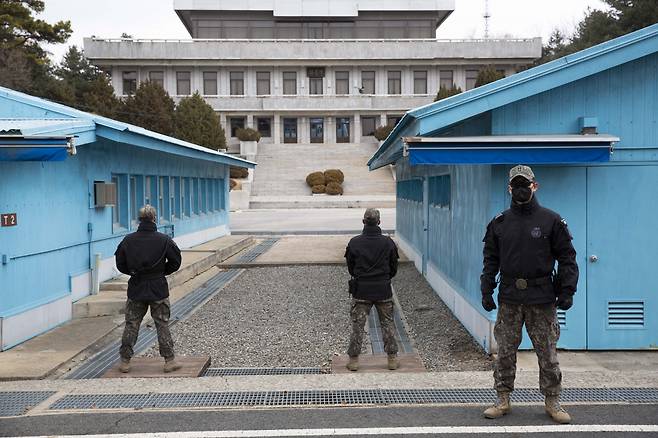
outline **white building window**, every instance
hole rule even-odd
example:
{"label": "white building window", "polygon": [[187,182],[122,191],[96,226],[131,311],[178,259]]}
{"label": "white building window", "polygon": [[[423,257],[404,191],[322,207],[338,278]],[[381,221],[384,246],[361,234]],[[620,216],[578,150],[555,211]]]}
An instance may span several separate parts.
{"label": "white building window", "polygon": [[478,74],[478,70],[466,70],[465,75],[466,83],[465,81],[466,90],[469,90],[475,88],[475,86],[477,79]]}
{"label": "white building window", "polygon": [[388,95],[397,95],[401,94],[401,71],[388,71]]}
{"label": "white building window", "polygon": [[375,94],[375,71],[363,71],[361,74],[362,78],[361,91],[362,94]]}
{"label": "white building window", "polygon": [[271,95],[270,85],[271,81],[270,80],[270,72],[266,71],[261,71],[256,73],[257,87],[257,95],[261,96],[266,95]]}
{"label": "white building window", "polygon": [[414,71],[414,94],[427,94],[427,71]]}
{"label": "white building window", "polygon": [[130,95],[134,94],[137,88],[137,71],[122,71],[123,87],[123,95]]}
{"label": "white building window", "polygon": [[150,71],[149,74],[149,81],[153,83],[158,84],[159,86],[164,88],[164,72],[162,71]]}
{"label": "white building window", "polygon": [[312,95],[322,95],[323,93],[323,78],[309,78],[309,94]]}
{"label": "white building window", "polygon": [[181,71],[176,73],[177,82],[176,95],[191,95],[191,72],[187,71]]}
{"label": "white building window", "polygon": [[350,94],[349,89],[349,71],[335,71],[335,93],[338,95],[345,95]]}
{"label": "white building window", "polygon": [[230,72],[230,95],[244,95],[244,72],[238,71]]}
{"label": "white building window", "polygon": [[297,76],[296,72],[292,71],[293,72],[283,72],[283,95],[297,95]]}
{"label": "white building window", "polygon": [[203,90],[204,95],[217,95],[218,88],[217,85],[217,72],[211,72],[205,71],[207,72],[203,72]]}
{"label": "white building window", "polygon": [[452,70],[441,70],[440,73],[440,81],[439,86],[447,89],[451,89],[454,85],[453,72]]}

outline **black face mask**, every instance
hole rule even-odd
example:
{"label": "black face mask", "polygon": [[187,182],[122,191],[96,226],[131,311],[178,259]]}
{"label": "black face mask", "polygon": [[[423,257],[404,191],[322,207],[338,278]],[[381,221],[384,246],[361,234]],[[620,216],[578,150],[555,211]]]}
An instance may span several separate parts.
{"label": "black face mask", "polygon": [[532,190],[530,186],[526,186],[522,187],[512,187],[512,198],[514,202],[523,204],[529,202],[532,197]]}

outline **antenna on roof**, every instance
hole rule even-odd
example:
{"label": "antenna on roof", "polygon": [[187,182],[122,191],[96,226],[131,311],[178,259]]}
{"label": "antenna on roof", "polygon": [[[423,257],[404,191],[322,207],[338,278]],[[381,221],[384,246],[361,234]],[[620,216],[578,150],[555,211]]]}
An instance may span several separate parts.
{"label": "antenna on roof", "polygon": [[485,0],[485,12],[483,18],[484,16],[485,24],[485,31],[484,35],[485,39],[489,39],[489,27],[491,15],[489,7],[489,0]]}

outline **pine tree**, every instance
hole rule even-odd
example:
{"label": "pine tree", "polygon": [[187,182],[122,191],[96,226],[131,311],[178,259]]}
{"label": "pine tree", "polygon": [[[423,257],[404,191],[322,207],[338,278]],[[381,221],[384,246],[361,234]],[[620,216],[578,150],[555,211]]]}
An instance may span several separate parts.
{"label": "pine tree", "polygon": [[437,94],[434,100],[434,102],[439,101],[448,97],[458,94],[462,93],[462,89],[460,87],[456,87],[454,82],[450,88],[446,88],[445,86],[441,85]]}
{"label": "pine tree", "polygon": [[504,73],[495,69],[491,66],[488,66],[483,69],[479,71],[476,80],[475,86],[476,88],[483,85],[496,81],[505,77]]}
{"label": "pine tree", "polygon": [[119,118],[124,121],[166,135],[173,135],[175,130],[174,127],[174,118],[175,104],[173,100],[162,86],[153,82],[147,81],[141,83],[134,95],[127,97],[125,101],[124,112]]}
{"label": "pine tree", "polygon": [[105,117],[114,118],[118,118],[124,114],[125,110],[123,101],[116,97],[112,87],[109,82],[109,78],[102,76],[98,76],[90,85],[87,91],[82,96],[81,108],[86,111],[94,113]]}
{"label": "pine tree", "polygon": [[225,133],[223,129],[220,125],[218,117],[211,106],[205,102],[197,91],[192,96],[181,99],[176,109],[175,116],[175,136],[180,139],[215,150],[224,149],[226,145]]}

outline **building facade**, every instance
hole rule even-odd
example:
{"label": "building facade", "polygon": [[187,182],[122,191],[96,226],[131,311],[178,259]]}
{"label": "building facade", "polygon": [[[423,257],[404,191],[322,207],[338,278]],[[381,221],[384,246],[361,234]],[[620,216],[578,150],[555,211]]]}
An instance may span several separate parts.
{"label": "building facade", "polygon": [[236,144],[235,129],[247,126],[259,130],[265,143],[321,143],[375,141],[373,134],[376,127],[396,123],[408,109],[430,103],[441,85],[450,88],[453,84],[464,90],[473,89],[479,69],[491,65],[509,76],[541,55],[541,39],[475,40],[436,40],[436,29],[454,10],[454,0],[369,0],[360,2],[321,0],[274,1],[254,0],[247,5],[221,1],[175,0],[174,7],[193,40],[153,40],[85,38],[85,54],[93,63],[109,72],[117,95],[125,96],[133,92],[141,81],[158,81],[176,100],[198,91],[217,112],[230,144]]}
{"label": "building facade", "polygon": [[[658,344],[658,299],[654,254],[658,245],[658,236],[653,231],[658,200],[658,133],[656,121],[658,110],[658,87],[655,77],[658,67],[658,24],[583,51],[407,113],[369,162],[371,169],[396,162],[397,180],[397,236],[404,250],[463,324],[488,351],[496,351],[493,330],[496,314],[482,310],[479,280],[482,269],[482,241],[488,221],[510,206],[507,175],[511,165],[531,164],[539,183],[538,200],[544,206],[560,213],[569,225],[581,275],[573,307],[567,312],[557,311],[562,333],[558,346],[570,349],[655,349]],[[526,334],[522,346],[533,348]]]}
{"label": "building facade", "polygon": [[71,319],[73,303],[90,294],[94,281],[101,282],[119,275],[114,259],[114,251],[125,235],[136,230],[138,209],[145,204],[152,204],[158,210],[158,226],[161,231],[170,234],[182,249],[230,234],[228,220],[229,166],[254,168],[253,163],[127,124],[80,111],[0,87],[0,174],[6,183],[0,184],[0,352]]}

